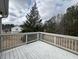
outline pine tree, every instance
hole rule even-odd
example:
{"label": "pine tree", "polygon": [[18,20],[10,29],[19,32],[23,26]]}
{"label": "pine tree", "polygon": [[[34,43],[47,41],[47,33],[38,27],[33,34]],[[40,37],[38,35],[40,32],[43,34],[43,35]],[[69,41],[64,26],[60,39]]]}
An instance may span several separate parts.
{"label": "pine tree", "polygon": [[51,18],[45,22],[44,27],[44,31],[51,33],[55,33],[56,27],[56,20],[55,22],[56,17],[55,16]]}
{"label": "pine tree", "polygon": [[26,15],[27,20],[26,20],[22,26],[23,30],[22,28],[22,32],[33,32],[42,31],[42,22],[41,24],[42,20],[41,18],[40,20],[40,16],[38,10],[36,6],[36,3],[35,3],[31,10],[29,14]]}

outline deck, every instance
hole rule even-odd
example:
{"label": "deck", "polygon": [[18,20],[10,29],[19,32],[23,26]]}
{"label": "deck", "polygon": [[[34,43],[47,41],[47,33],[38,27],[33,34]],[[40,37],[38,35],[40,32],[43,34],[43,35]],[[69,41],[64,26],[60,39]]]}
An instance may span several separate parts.
{"label": "deck", "polygon": [[1,58],[0,59],[78,59],[78,55],[72,53],[62,49],[54,46],[41,41],[38,41],[28,44],[17,47],[3,52],[0,54]]}

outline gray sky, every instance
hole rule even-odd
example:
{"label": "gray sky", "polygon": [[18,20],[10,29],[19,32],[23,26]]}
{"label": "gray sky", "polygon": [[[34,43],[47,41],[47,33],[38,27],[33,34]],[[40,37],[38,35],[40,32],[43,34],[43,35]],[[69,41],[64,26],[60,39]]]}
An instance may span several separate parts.
{"label": "gray sky", "polygon": [[[27,13],[29,13],[31,8],[33,5],[35,1],[35,0],[9,0],[9,15],[6,19],[5,17],[2,22],[4,23],[2,24],[13,24],[18,25],[23,24],[23,23],[26,19],[26,17],[25,17]],[[43,21],[47,20],[53,16],[54,16],[60,13],[61,14],[66,12],[66,9],[72,5],[76,4],[77,2],[77,0],[36,0],[36,1],[38,9],[40,15],[43,20]]]}

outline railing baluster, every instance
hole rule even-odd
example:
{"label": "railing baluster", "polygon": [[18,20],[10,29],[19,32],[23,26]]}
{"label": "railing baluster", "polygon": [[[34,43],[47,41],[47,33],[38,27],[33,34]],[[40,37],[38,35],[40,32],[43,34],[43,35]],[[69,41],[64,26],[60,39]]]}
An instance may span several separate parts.
{"label": "railing baluster", "polygon": [[76,50],[78,53],[78,39],[76,42]]}
{"label": "railing baluster", "polygon": [[[4,44],[5,46],[4,46],[4,50],[5,50],[5,48],[7,49],[7,46],[6,46],[7,45],[7,41],[6,40],[7,40],[6,37],[4,41],[5,43]],[[5,58],[6,58],[6,53],[5,53]],[[5,45],[6,44],[6,45]]]}
{"label": "railing baluster", "polygon": [[62,45],[62,38],[60,38],[61,40],[61,47]]}
{"label": "railing baluster", "polygon": [[[69,49],[73,51],[77,52],[78,49],[78,42],[77,42],[78,41],[77,38],[74,37],[71,37],[71,36],[58,35],[58,34],[41,33],[41,32],[39,33],[38,31],[37,33],[26,33],[26,34],[3,34],[2,37],[4,39],[2,40],[3,42],[2,42],[3,45],[2,48],[4,50],[4,49],[14,48],[15,47],[24,44],[24,43],[27,43],[31,41],[34,41],[34,40],[37,41],[37,40],[41,40],[41,41],[44,40],[44,41],[48,41],[48,42],[52,43],[57,46],[65,49],[66,48],[66,49]],[[41,40],[41,39],[43,39]],[[25,40],[24,40],[25,39]],[[32,40],[31,40],[32,39]]]}
{"label": "railing baluster", "polygon": [[27,42],[27,33],[26,35],[26,44]]}
{"label": "railing baluster", "polygon": [[75,52],[76,50],[76,40],[75,42]]}
{"label": "railing baluster", "polygon": [[56,44],[56,37],[54,35],[54,44]]}
{"label": "railing baluster", "polygon": [[37,35],[37,40],[39,40],[39,32]]}
{"label": "railing baluster", "polygon": [[13,48],[15,44],[14,40],[15,42],[14,34],[13,36],[13,40],[12,38],[13,42]]}
{"label": "railing baluster", "polygon": [[65,46],[66,49],[66,38],[64,38]]}
{"label": "railing baluster", "polygon": [[61,37],[60,39],[60,47],[61,45]]}
{"label": "railing baluster", "polygon": [[73,49],[73,39],[72,41],[72,51]]}
{"label": "railing baluster", "polygon": [[4,42],[3,39],[4,41],[4,36],[1,36],[1,50],[3,50],[4,46]]}
{"label": "railing baluster", "polygon": [[71,42],[69,38],[69,49],[71,49]]}
{"label": "railing baluster", "polygon": [[40,33],[40,40],[44,39],[43,38],[43,34]]}
{"label": "railing baluster", "polygon": [[60,47],[60,38],[58,36],[59,45]]}
{"label": "railing baluster", "polygon": [[66,49],[67,47],[67,38],[66,40]]}
{"label": "railing baluster", "polygon": [[[10,49],[11,47],[11,40],[10,39],[6,39],[9,41],[9,45],[8,45]],[[11,35],[10,36],[11,38]]]}

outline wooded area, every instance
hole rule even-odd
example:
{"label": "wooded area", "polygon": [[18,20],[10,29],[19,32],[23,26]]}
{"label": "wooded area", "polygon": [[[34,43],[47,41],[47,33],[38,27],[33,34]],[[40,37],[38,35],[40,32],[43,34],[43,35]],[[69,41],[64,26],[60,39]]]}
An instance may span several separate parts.
{"label": "wooded area", "polygon": [[[61,19],[57,19],[56,21],[56,16],[50,17],[52,18],[44,22],[44,23],[43,25],[42,20],[39,14],[39,12],[36,6],[36,2],[35,4],[32,8],[29,14],[27,14],[26,19],[27,19],[25,23],[24,21],[24,24],[20,26],[23,28],[22,32],[38,32],[36,31],[48,32],[53,33],[62,34],[74,36],[78,36],[78,8],[77,4],[68,8],[67,7],[66,13],[61,16]],[[62,14],[57,15],[59,16]]]}

